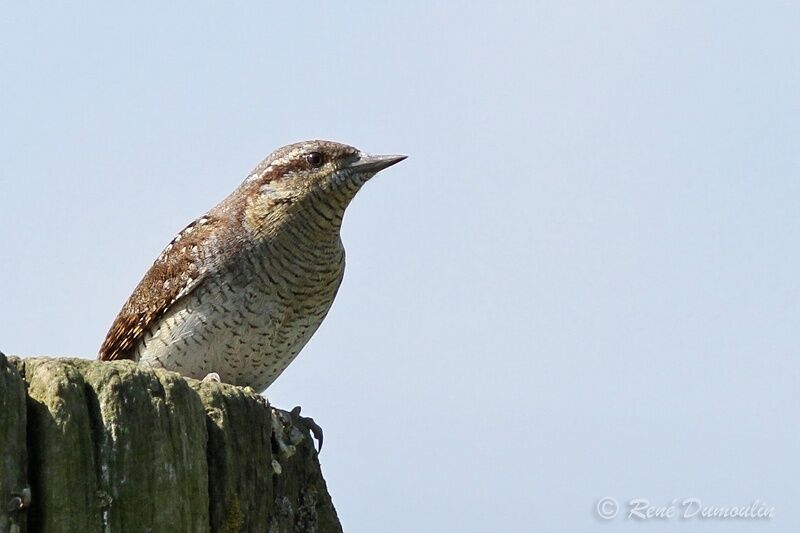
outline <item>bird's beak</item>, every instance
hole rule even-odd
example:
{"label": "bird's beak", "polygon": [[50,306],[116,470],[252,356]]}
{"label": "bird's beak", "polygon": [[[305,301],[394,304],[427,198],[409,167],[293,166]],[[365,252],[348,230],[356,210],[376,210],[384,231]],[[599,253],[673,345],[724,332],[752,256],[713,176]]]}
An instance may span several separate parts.
{"label": "bird's beak", "polygon": [[362,154],[360,158],[349,165],[349,167],[354,169],[359,172],[367,172],[376,173],[407,158],[405,155],[381,155],[377,156],[366,154]]}

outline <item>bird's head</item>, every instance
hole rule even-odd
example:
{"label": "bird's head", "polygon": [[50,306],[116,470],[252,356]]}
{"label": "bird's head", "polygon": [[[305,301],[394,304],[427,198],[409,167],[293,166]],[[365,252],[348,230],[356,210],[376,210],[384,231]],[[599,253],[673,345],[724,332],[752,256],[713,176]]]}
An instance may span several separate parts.
{"label": "bird's head", "polygon": [[319,216],[332,220],[337,226],[340,222],[345,209],[362,185],[378,172],[407,158],[401,155],[376,156],[365,153],[351,146],[330,141],[313,140],[288,145],[275,151],[256,167],[241,186],[240,191],[245,192],[247,200],[246,210],[252,226],[267,226],[278,217],[293,216]]}

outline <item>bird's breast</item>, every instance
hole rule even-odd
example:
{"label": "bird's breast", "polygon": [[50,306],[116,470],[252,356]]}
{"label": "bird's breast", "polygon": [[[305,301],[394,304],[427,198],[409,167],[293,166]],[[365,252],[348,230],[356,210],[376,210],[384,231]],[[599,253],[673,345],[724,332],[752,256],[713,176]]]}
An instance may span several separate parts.
{"label": "bird's breast", "polygon": [[229,265],[208,276],[188,295],[178,302],[148,333],[137,348],[142,362],[167,368],[200,379],[212,371],[218,373],[223,381],[262,390],[272,383],[296,356],[320,325],[330,309],[341,282],[344,270],[344,250],[338,237],[330,242],[299,242],[290,238],[278,239],[247,251]]}

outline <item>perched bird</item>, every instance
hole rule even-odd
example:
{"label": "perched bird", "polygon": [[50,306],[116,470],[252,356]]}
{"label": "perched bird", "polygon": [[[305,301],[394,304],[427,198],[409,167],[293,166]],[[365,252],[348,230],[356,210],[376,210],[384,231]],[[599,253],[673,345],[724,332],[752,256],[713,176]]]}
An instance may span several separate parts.
{"label": "perched bird", "polygon": [[339,143],[315,140],[281,147],[259,164],[230,196],[182,230],[161,253],[116,317],[99,352],[99,360],[131,359],[155,367],[162,367],[199,380],[210,376],[225,382],[264,391],[285,369],[312,336],[328,313],[343,277],[346,256],[339,233],[345,209],[363,184],[378,172],[402,160],[407,156],[373,156]]}

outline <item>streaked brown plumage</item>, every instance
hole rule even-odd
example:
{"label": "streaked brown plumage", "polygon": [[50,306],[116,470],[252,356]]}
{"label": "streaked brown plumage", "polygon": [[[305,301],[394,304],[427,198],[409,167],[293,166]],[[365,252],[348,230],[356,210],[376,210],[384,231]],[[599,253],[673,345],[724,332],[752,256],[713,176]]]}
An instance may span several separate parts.
{"label": "streaked brown plumage", "polygon": [[327,141],[310,141],[282,147],[264,160],[229,197],[181,231],[165,249],[128,299],[111,327],[98,355],[101,360],[132,359],[197,378],[216,372],[222,381],[264,390],[286,368],[322,322],[336,295],[344,270],[344,251],[339,234],[343,213],[358,190],[375,173],[405,158],[401,156],[369,156],[350,146]]}

